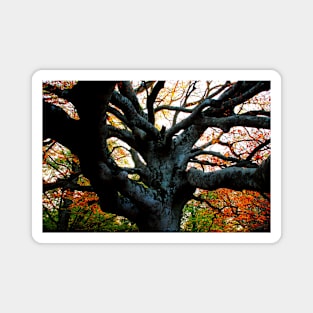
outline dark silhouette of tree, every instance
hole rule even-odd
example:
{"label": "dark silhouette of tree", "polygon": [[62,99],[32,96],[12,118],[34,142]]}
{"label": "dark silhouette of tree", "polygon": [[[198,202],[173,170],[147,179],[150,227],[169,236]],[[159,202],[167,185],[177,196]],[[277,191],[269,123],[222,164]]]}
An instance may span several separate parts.
{"label": "dark silhouette of tree", "polygon": [[[77,111],[79,119],[72,119],[62,107],[53,104],[44,97],[43,104],[43,139],[51,138],[70,149],[79,158],[81,170],[90,181],[93,189],[99,197],[101,210],[124,216],[136,223],[140,231],[179,231],[183,207],[193,196],[197,188],[212,190],[219,188],[244,189],[270,193],[270,111],[260,99],[266,91],[269,95],[270,81],[228,81],[214,85],[212,81],[202,82],[196,81],[182,82],[148,81],[137,82],[123,81],[80,81],[70,89],[61,89],[48,82],[44,83],[43,92],[53,94],[72,103]],[[128,162],[122,163],[117,156],[124,158]],[[217,144],[219,149],[213,149]]]}

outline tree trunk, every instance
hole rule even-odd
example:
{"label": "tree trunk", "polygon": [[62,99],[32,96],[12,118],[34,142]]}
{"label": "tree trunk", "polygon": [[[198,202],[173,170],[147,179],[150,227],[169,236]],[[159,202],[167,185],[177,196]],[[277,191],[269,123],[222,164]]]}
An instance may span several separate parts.
{"label": "tree trunk", "polygon": [[180,231],[180,222],[184,205],[190,198],[192,191],[186,189],[184,194],[178,193],[175,195],[168,192],[164,194],[162,200],[160,200],[158,210],[154,215],[149,212],[141,214],[140,215],[137,221],[137,226],[141,232],[176,232]]}
{"label": "tree trunk", "polygon": [[149,151],[146,155],[147,165],[151,177],[150,188],[153,188],[157,192],[156,195],[157,204],[153,211],[141,209],[144,213],[140,215],[137,222],[136,222],[140,230],[146,232],[150,231],[157,232],[175,232],[180,231],[180,222],[184,205],[190,198],[195,190],[195,188],[190,185],[187,179],[187,175],[185,170],[187,165],[187,160],[179,149],[173,144],[171,148],[156,143],[151,146]]}

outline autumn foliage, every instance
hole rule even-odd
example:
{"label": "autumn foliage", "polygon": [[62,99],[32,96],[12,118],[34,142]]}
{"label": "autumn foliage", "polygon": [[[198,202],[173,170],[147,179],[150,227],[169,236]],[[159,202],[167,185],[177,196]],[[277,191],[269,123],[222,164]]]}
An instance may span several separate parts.
{"label": "autumn foliage", "polygon": [[257,192],[249,191],[245,190],[241,191],[237,191],[221,188],[214,191],[199,190],[193,200],[188,202],[184,209],[185,215],[181,227],[183,231],[227,232],[237,232],[266,231],[270,231],[270,206],[269,195],[261,194]]}
{"label": "autumn foliage", "polygon": [[[43,138],[42,164],[43,174],[43,232],[100,232],[139,231],[137,224],[122,216],[106,212],[101,208],[99,198],[88,178],[83,173],[79,158],[66,147],[52,138]],[[234,190],[229,188],[218,188],[211,190],[197,188],[183,208],[179,230],[187,232],[270,232],[270,194],[266,192],[253,191],[245,189]],[[257,169],[270,155],[270,131],[267,127],[227,126],[226,121],[223,127],[214,126],[206,128],[192,147],[186,169],[193,168],[204,173],[213,172],[229,168],[245,168]],[[168,129],[168,136],[173,136],[170,129],[176,126],[209,96],[213,98],[215,94],[235,87],[235,83],[226,82],[213,86],[207,81],[205,92],[197,87],[198,82],[176,81],[168,84],[149,82],[133,82],[133,87],[127,84],[119,83],[116,87],[134,103],[146,103],[148,109],[147,120],[156,127],[151,136],[156,132],[159,139],[164,135],[163,130]],[[107,130],[113,134],[106,141],[109,157],[114,160],[115,166],[127,171],[130,180],[147,189],[146,183],[141,177],[135,166],[139,164],[138,169],[142,168],[144,163],[140,155],[120,138],[132,143],[133,138],[126,136],[128,129],[125,115],[119,107],[112,102],[106,113]],[[270,117],[270,91],[265,91],[236,106],[218,113],[220,120],[233,122],[234,115],[242,117]],[[43,85],[43,93],[44,105],[52,105],[65,111],[71,120],[81,120],[74,106],[71,102],[62,97],[78,83],[74,81],[45,81]],[[133,92],[137,92],[138,99],[130,99]],[[152,111],[149,102],[152,97],[154,101]],[[205,117],[202,118],[200,127],[204,126]],[[115,102],[121,101],[116,94]],[[216,107],[212,111],[220,112]],[[176,103],[180,103],[179,110]],[[228,127],[229,131],[224,130]]]}

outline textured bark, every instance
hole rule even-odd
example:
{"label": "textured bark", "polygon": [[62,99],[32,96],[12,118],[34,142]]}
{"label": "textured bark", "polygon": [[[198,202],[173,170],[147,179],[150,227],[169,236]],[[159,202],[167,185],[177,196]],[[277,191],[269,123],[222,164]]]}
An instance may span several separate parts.
{"label": "textured bark", "polygon": [[239,189],[237,190],[246,189],[266,192],[270,192],[270,157],[263,162],[263,164],[258,168],[243,168],[233,167],[209,173],[205,173],[202,171],[191,168],[188,173],[188,180],[191,185],[204,189],[212,190],[213,189],[222,188]]}
{"label": "textured bark", "polygon": [[[88,178],[99,197],[102,210],[122,215],[137,223],[140,231],[179,231],[180,221],[183,207],[191,197],[196,188],[213,189],[224,187],[235,189],[246,189],[270,191],[270,158],[257,168],[243,168],[235,166],[209,173],[194,169],[187,170],[190,160],[199,153],[193,149],[194,144],[208,127],[218,127],[226,132],[233,126],[244,126],[270,128],[270,116],[233,115],[228,113],[238,104],[269,88],[269,82],[239,82],[229,87],[229,82],[218,90],[221,94],[218,100],[206,98],[192,111],[188,117],[167,130],[163,128],[160,132],[154,125],[154,103],[165,82],[149,83],[149,93],[147,103],[147,112],[142,109],[137,98],[136,93],[129,82],[113,82],[107,81],[87,82],[81,81],[65,96],[74,104],[81,119],[77,121],[69,118],[63,110],[49,103],[43,103],[44,121],[44,138],[52,138],[63,144],[79,157],[82,172]],[[127,143],[131,148],[131,152],[135,164],[135,168],[120,168],[112,157],[106,143],[109,137],[116,137]],[[106,122],[108,112],[115,115],[124,124],[124,129],[114,127]],[[140,183],[130,179],[128,175],[135,173],[140,176]]]}

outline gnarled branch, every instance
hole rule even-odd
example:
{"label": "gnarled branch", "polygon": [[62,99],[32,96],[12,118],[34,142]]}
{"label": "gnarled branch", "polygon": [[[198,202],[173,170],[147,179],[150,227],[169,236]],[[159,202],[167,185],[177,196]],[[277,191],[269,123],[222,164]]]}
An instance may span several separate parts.
{"label": "gnarled branch", "polygon": [[206,173],[196,169],[192,167],[187,173],[187,178],[190,184],[195,187],[210,190],[220,188],[228,188],[236,190],[248,189],[252,190],[268,192],[270,191],[270,157],[262,163],[260,167],[256,168],[245,168],[231,167],[220,170],[215,171]]}

